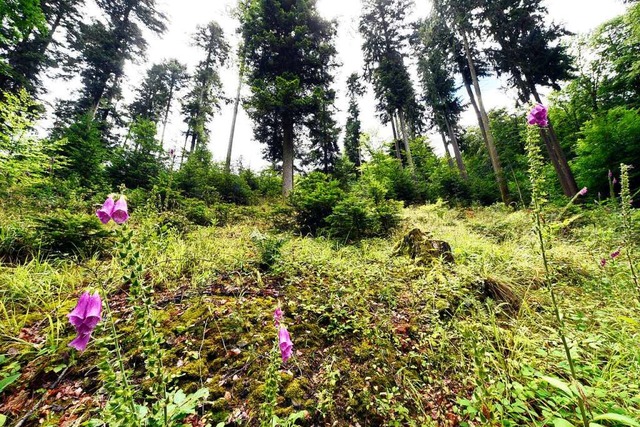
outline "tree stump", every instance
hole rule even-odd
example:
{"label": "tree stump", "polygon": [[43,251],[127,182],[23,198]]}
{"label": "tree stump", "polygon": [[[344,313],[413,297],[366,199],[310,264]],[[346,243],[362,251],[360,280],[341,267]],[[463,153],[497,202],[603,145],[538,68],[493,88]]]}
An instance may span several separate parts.
{"label": "tree stump", "polygon": [[393,256],[407,255],[420,262],[425,262],[437,259],[441,259],[445,262],[449,263],[453,263],[454,259],[451,247],[446,241],[431,239],[429,235],[418,228],[415,228],[403,237],[403,239],[394,247]]}

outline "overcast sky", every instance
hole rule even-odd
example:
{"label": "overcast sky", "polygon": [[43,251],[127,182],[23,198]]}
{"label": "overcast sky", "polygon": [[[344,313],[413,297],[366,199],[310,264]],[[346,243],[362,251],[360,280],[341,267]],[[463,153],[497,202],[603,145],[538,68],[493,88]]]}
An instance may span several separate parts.
{"label": "overcast sky", "polygon": [[[238,41],[236,30],[238,24],[232,17],[230,12],[238,0],[159,0],[159,6],[169,17],[168,30],[162,37],[148,36],[148,49],[146,58],[128,66],[124,86],[125,102],[130,102],[137,86],[150,65],[165,59],[175,58],[184,63],[192,70],[203,54],[189,45],[196,26],[215,20],[221,25],[234,48]],[[353,72],[361,72],[364,63],[360,49],[362,41],[356,28],[361,9],[360,0],[318,0],[319,12],[327,18],[338,20],[338,32],[336,43],[339,61],[342,65],[336,71],[335,88],[338,93],[338,123],[342,128],[346,120],[347,101],[345,97],[346,77]],[[625,8],[621,0],[545,0],[553,21],[564,23],[567,29],[576,33],[588,32],[603,22],[624,12]],[[244,165],[256,170],[267,165],[261,158],[262,144],[253,140],[252,123],[244,111],[240,111],[237,124],[233,155],[234,162],[241,158]],[[231,123],[233,105],[225,105],[210,125],[210,149],[218,161],[225,158]],[[361,117],[364,132],[370,133],[375,142],[391,136],[391,129],[379,124],[375,114],[375,102],[370,91],[361,101]],[[500,106],[509,107],[514,106],[514,96],[502,88],[503,83],[495,79],[484,79],[481,84],[487,109]],[[178,112],[180,106],[176,103],[175,112],[167,129],[164,148],[182,148],[185,126]],[[238,80],[237,63],[233,62],[220,72],[226,97],[234,98]],[[67,96],[74,84],[58,82],[48,99]],[[428,0],[417,0],[413,18],[426,17],[430,8]],[[468,111],[463,117],[463,125],[475,124],[475,115]],[[440,139],[432,138],[436,152],[442,152]],[[243,95],[249,94],[246,86]],[[95,9],[89,8],[91,14]]]}

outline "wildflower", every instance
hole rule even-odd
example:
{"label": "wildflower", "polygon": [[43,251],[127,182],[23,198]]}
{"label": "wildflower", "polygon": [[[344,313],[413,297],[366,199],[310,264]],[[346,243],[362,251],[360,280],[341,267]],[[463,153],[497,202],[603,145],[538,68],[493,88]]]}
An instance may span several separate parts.
{"label": "wildflower", "polygon": [[584,187],[577,193],[581,196],[585,196],[587,193],[587,187]]}
{"label": "wildflower", "polygon": [[127,205],[126,201],[122,195],[115,204],[113,212],[111,216],[116,224],[120,225],[127,221],[129,217]]}
{"label": "wildflower", "polygon": [[610,256],[613,259],[617,258],[620,254],[621,253],[621,249],[617,249],[617,250],[611,253]]}
{"label": "wildflower", "polygon": [[617,179],[615,178],[614,177],[612,182],[614,185],[618,183]]}
{"label": "wildflower", "polygon": [[536,125],[542,127],[548,127],[548,112],[546,108],[541,104],[536,104],[532,109],[528,115],[527,119],[530,125]]}
{"label": "wildflower", "polygon": [[604,258],[603,257],[600,261],[600,265],[601,267],[605,267],[607,262],[608,261]]}
{"label": "wildflower", "polygon": [[172,158],[176,157],[175,156],[175,149],[171,148],[169,151],[169,156]]}
{"label": "wildflower", "polygon": [[281,326],[278,332],[280,352],[281,352],[282,361],[285,362],[290,358],[292,354],[293,344],[290,338],[290,335],[285,326]]}
{"label": "wildflower", "polygon": [[611,179],[613,176],[613,174],[611,170],[610,171],[609,169],[608,174],[609,179]]}
{"label": "wildflower", "polygon": [[118,224],[120,225],[127,221],[129,217],[127,205],[125,198],[122,195],[116,203],[111,196],[109,196],[105,201],[102,207],[95,213],[103,224],[107,224],[112,219]]}
{"label": "wildflower", "polygon": [[85,291],[79,299],[78,303],[72,312],[67,315],[70,322],[74,327],[78,335],[69,345],[79,351],[84,351],[90,339],[92,333],[97,323],[101,320],[102,302],[97,291],[92,295]]}
{"label": "wildflower", "polygon": [[280,307],[279,307],[275,310],[274,315],[274,321],[276,326],[278,326],[283,319],[283,313]]}
{"label": "wildflower", "polygon": [[114,208],[115,203],[112,197],[110,195],[105,201],[103,205],[100,209],[96,211],[96,214],[100,220],[103,224],[107,224],[111,218]]}

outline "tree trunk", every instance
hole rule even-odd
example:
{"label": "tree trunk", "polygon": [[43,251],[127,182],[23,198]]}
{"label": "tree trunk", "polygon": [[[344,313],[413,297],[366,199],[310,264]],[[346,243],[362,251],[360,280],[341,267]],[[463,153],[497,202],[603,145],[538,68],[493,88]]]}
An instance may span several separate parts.
{"label": "tree trunk", "polygon": [[174,84],[173,81],[170,87],[169,94],[169,96],[167,102],[163,119],[163,124],[160,143],[162,148],[164,147],[165,134],[166,128],[168,121],[168,117],[172,103],[173,97],[174,88]]}
{"label": "tree trunk", "polygon": [[475,112],[478,122],[479,127],[485,144],[487,143],[487,134],[481,114],[477,103],[471,87],[471,84],[463,78],[464,82],[464,85],[470,100],[470,102]]}
{"label": "tree trunk", "polygon": [[231,158],[236,126],[237,118],[241,96],[241,92],[243,83],[244,71],[244,49],[243,51],[239,71],[239,82],[237,88],[232,121],[230,134],[226,158],[225,165],[225,170],[228,174],[230,171]]}
{"label": "tree trunk", "polygon": [[454,130],[449,121],[445,115],[444,119],[453,149],[457,165],[461,176],[464,180],[468,180],[468,174],[462,158],[457,139]]}
{"label": "tree trunk", "polygon": [[404,112],[402,110],[398,110],[398,115],[401,127],[401,132],[403,140],[408,165],[413,174],[414,170],[414,164],[410,149],[408,136],[407,132],[407,128],[404,116]]}
{"label": "tree trunk", "polygon": [[283,122],[283,196],[287,197],[293,189],[294,165],[294,126],[291,119],[284,119]]}
{"label": "tree trunk", "polygon": [[498,185],[502,200],[505,205],[509,205],[510,201],[507,184],[504,175],[490,127],[488,116],[484,107],[479,83],[470,50],[466,32],[460,27],[460,31],[463,41],[463,46],[469,67],[472,80],[483,125],[484,125],[487,137],[487,146],[491,162],[496,176],[496,180]]}
{"label": "tree trunk", "polygon": [[402,158],[400,152],[398,132],[396,124],[395,114],[391,114],[391,122],[393,134],[396,158],[400,160],[402,160]]}
{"label": "tree trunk", "polygon": [[449,145],[446,139],[444,132],[440,132],[440,133],[443,143],[445,150],[445,156],[451,169],[454,169],[455,167],[453,160],[449,151],[448,146]]}
{"label": "tree trunk", "polygon": [[[564,194],[568,197],[573,197],[577,194],[578,190],[576,182],[559,142],[550,119],[547,131],[541,129],[541,134],[545,142],[549,155],[557,174]],[[542,104],[541,99],[534,85],[530,85],[531,92],[538,103]]]}
{"label": "tree trunk", "polygon": [[185,139],[181,155],[180,165],[180,169],[182,167],[186,151],[187,144],[190,134],[190,130],[188,129],[185,136]]}

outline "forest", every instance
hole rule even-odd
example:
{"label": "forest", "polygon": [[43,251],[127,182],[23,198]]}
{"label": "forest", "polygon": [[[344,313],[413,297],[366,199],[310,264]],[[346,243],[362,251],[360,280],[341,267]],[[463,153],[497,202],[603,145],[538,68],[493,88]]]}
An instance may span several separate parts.
{"label": "forest", "polygon": [[[171,33],[176,2],[153,0],[0,0],[0,426],[128,427],[321,426],[459,426],[640,427],[640,253],[640,0],[613,0],[624,12],[585,33],[571,32],[549,9],[561,0],[342,0],[360,6],[348,32],[321,11],[324,0],[231,0],[225,17],[211,12],[206,25],[189,25],[185,58],[148,61],[149,45]],[[345,69],[340,49],[346,42],[363,57],[359,69]],[[236,154],[239,146],[249,147],[266,167],[252,168]],[[222,130],[217,120],[226,108],[234,112]],[[495,86],[511,100],[496,107]],[[207,16],[206,0],[201,9],[190,13]]]}

